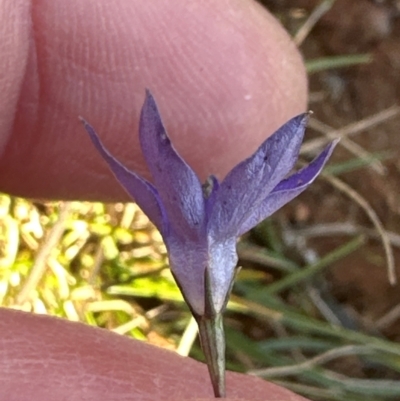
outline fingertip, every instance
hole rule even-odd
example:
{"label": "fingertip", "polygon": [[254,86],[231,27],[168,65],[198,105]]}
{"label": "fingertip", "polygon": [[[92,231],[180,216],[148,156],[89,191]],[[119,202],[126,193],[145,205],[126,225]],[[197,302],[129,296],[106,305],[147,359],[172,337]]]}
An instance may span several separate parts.
{"label": "fingertip", "polygon": [[301,56],[285,31],[272,15],[255,2],[239,0],[212,0],[192,1],[189,6],[179,7],[171,0],[144,3],[139,0],[121,0],[118,7],[106,0],[87,1],[71,0],[56,5],[52,0],[33,2],[32,18],[35,28],[34,57],[30,58],[26,70],[11,135],[0,163],[0,187],[4,191],[28,197],[116,201],[127,199],[78,126],[75,115],[83,115],[97,127],[101,127],[101,139],[118,159],[140,174],[148,174],[138,141],[139,114],[144,98],[144,88],[150,88],[160,107],[163,120],[175,147],[203,180],[212,173],[222,179],[232,167],[255,150],[262,141],[292,116],[304,111],[307,97],[307,80]]}
{"label": "fingertip", "polygon": [[[23,400],[40,401],[50,399],[54,401],[68,400],[73,401],[118,401],[122,399],[127,401],[172,400],[182,401],[191,399],[214,400],[206,366],[191,359],[182,357],[173,352],[158,348],[105,330],[46,316],[39,316],[13,310],[0,309],[0,330],[1,334],[0,351],[0,391],[2,395],[7,395],[9,400]],[[270,401],[274,400],[305,401],[304,399],[283,388],[256,378],[229,372],[227,376],[227,388],[230,399]]]}

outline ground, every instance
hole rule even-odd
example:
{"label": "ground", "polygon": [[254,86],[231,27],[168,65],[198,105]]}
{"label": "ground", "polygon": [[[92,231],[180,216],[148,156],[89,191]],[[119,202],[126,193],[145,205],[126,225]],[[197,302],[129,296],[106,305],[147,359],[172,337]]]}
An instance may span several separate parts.
{"label": "ground", "polygon": [[[310,107],[316,120],[338,130],[354,122],[361,121],[398,104],[400,100],[400,2],[392,1],[352,0],[337,0],[331,9],[323,16],[301,45],[300,49],[307,61],[323,57],[362,54],[369,53],[372,57],[372,62],[341,68],[329,69],[310,75]],[[400,311],[395,311],[400,302],[399,285],[392,286],[388,280],[384,253],[378,238],[370,238],[365,245],[354,253],[330,267],[326,279],[324,293],[342,308],[351,319],[350,325],[395,341],[400,340]],[[338,176],[364,197],[375,211],[386,229],[397,235],[400,231],[400,114],[396,115],[369,129],[363,129],[349,138],[371,155],[387,151],[387,157],[383,163],[384,171],[377,171],[371,166]],[[298,199],[285,213],[289,215],[291,223],[303,230],[318,225],[325,229],[325,236],[319,235],[307,241],[307,247],[321,254],[337,245],[346,238],[351,227],[373,227],[365,212],[351,200],[329,184],[321,183]],[[309,14],[322,2],[310,0],[264,1],[267,7],[279,15],[284,25],[294,33]],[[352,154],[340,145],[332,161],[347,160]],[[400,253],[397,245],[393,247],[397,277],[400,277]],[[339,223],[343,235],[328,235],[332,228],[331,223]],[[316,131],[310,128],[309,137],[317,136]],[[342,366],[342,373],[348,374],[347,369]],[[393,316],[387,315],[391,310]]]}

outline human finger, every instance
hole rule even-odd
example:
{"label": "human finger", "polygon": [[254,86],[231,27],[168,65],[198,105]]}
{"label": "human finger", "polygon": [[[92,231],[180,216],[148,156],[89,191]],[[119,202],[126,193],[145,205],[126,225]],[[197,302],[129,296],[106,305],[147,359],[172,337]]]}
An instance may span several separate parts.
{"label": "human finger", "polygon": [[6,84],[0,93],[0,147],[3,151],[0,160],[0,190],[27,197],[62,199],[127,200],[126,195],[115,181],[94,149],[78,121],[81,114],[95,127],[111,152],[134,170],[146,174],[145,164],[139,148],[137,135],[139,111],[144,99],[144,87],[150,88],[156,98],[169,133],[176,147],[203,180],[211,173],[221,178],[238,162],[248,155],[270,134],[290,117],[305,110],[307,92],[306,77],[301,57],[285,31],[271,15],[255,2],[238,0],[192,0],[180,5],[171,0],[156,0],[149,2],[138,0],[121,0],[117,3],[106,0],[71,0],[67,2],[17,0],[3,3],[4,12],[0,13],[0,52],[7,55],[7,62],[0,62],[0,68]]}

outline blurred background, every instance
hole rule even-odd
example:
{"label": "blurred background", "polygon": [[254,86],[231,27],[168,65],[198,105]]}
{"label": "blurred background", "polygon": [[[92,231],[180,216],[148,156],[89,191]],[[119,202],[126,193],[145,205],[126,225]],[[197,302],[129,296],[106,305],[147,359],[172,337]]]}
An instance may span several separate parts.
{"label": "blurred background", "polygon": [[[301,154],[302,162],[310,160],[324,144],[337,137],[343,138],[323,175],[302,195],[241,239],[238,245],[241,269],[225,317],[228,369],[252,374],[280,384],[314,400],[400,400],[400,289],[393,281],[399,276],[400,218],[400,54],[400,2],[395,0],[264,0],[263,4],[276,15],[295,40],[306,60],[310,83],[309,108],[314,111]],[[107,329],[202,360],[196,327],[169,271],[166,251],[159,234],[135,204],[107,204],[80,202],[39,203],[0,194],[0,305],[43,314],[53,315]]]}

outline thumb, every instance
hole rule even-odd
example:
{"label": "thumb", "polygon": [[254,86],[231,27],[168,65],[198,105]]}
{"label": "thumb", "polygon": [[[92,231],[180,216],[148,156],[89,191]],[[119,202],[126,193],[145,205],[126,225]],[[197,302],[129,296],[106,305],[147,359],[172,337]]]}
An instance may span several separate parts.
{"label": "thumb", "polygon": [[[47,400],[58,401],[64,400],[73,401],[125,401],[169,400],[182,401],[190,399],[214,400],[206,366],[189,358],[184,358],[172,352],[121,336],[105,330],[46,316],[33,315],[13,310],[0,309],[0,331],[1,335],[0,350],[0,401],[43,401]],[[254,377],[228,372],[227,377],[227,393],[230,399],[273,401],[277,400],[294,401],[306,401],[303,397],[297,396],[288,390]]]}
{"label": "thumb", "polygon": [[287,34],[276,20],[258,4],[249,0],[193,0],[182,2],[171,0],[120,0],[116,3],[106,0],[70,0],[65,2],[16,0],[8,3],[6,12],[0,13],[0,53],[9,55],[0,59],[0,74],[5,82],[0,93],[0,147],[3,151],[0,160],[0,187],[1,191],[29,197],[66,199],[127,200],[126,196],[93,148],[77,119],[80,114],[93,125],[110,151],[125,164],[138,173],[147,173],[137,137],[139,112],[144,98],[144,87],[149,88],[155,96],[169,134],[177,149],[203,180],[212,173],[222,179],[232,167],[253,152],[263,140],[291,117],[303,111],[306,105],[307,85],[304,67],[300,56]]}

